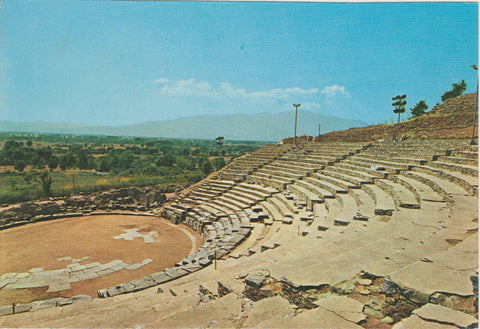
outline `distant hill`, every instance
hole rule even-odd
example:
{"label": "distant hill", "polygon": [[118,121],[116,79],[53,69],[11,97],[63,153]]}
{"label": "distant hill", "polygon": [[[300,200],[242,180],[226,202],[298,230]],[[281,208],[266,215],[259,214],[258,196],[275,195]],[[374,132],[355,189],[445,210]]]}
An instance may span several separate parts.
{"label": "distant hill", "polygon": [[[152,137],[212,139],[221,135],[227,140],[244,140],[279,141],[288,136],[293,136],[295,115],[292,111],[275,114],[266,113],[249,115],[245,114],[233,115],[205,115],[188,117],[167,121],[148,122],[137,124],[114,127],[110,126],[71,124],[40,122],[25,123],[6,121],[0,121],[0,132],[22,132],[81,134],[125,136]],[[366,125],[363,121],[343,119],[305,111],[299,111],[298,117],[297,134],[317,135],[320,123],[322,133],[348,129],[354,127],[362,127]]]}

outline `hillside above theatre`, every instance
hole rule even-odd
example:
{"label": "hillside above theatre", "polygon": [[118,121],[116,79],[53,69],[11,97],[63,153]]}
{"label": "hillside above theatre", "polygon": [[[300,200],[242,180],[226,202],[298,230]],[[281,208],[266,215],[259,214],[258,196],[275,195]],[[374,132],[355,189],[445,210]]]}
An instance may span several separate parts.
{"label": "hillside above theatre", "polygon": [[[306,136],[298,137],[299,141],[308,140],[312,140],[325,142],[332,141],[340,141],[363,142],[381,140],[386,140],[395,138],[418,139],[463,139],[472,137],[472,132],[474,117],[476,94],[468,94],[447,100],[442,104],[438,105],[424,115],[396,124],[378,125],[351,129],[326,133],[314,138]],[[293,142],[293,136],[284,140],[285,144]],[[475,136],[478,136],[478,125],[475,132]]]}

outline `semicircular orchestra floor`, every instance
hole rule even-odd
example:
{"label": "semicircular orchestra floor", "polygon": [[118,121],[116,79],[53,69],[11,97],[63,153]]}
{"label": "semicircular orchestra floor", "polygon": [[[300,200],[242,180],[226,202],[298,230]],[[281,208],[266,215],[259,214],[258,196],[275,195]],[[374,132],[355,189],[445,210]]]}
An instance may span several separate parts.
{"label": "semicircular orchestra floor", "polygon": [[203,241],[200,235],[184,225],[172,225],[169,221],[155,217],[124,215],[99,215],[64,219],[47,222],[36,223],[0,231],[0,304],[23,303],[60,297],[70,297],[80,294],[85,294],[95,297],[98,290],[104,288],[131,281],[173,266],[194,250],[200,247]]}

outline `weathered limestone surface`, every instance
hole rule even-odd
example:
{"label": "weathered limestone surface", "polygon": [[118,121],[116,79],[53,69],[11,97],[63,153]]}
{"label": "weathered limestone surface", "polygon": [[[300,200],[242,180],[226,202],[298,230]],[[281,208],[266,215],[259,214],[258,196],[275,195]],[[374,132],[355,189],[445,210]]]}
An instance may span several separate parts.
{"label": "weathered limestone surface", "polygon": [[345,319],[354,323],[358,323],[366,318],[363,312],[364,305],[358,301],[344,296],[336,296],[318,300],[315,304],[340,316]]}
{"label": "weathered limestone surface", "polygon": [[478,324],[478,319],[470,315],[457,311],[438,305],[431,304],[427,304],[422,307],[412,312],[423,319],[447,324],[452,324],[458,327],[469,327],[476,323]]}
{"label": "weathered limestone surface", "polygon": [[263,299],[254,303],[246,321],[243,326],[247,328],[254,327],[260,327],[262,323],[271,319],[276,318],[284,318],[295,315],[295,310],[293,306],[285,299],[279,296]]}
{"label": "weathered limestone surface", "polygon": [[305,311],[293,317],[277,317],[263,322],[258,325],[257,328],[319,328],[320,325],[321,328],[342,329],[347,329],[354,328],[358,329],[363,328],[358,325],[330,311],[319,307],[315,309]]}
{"label": "weathered limestone surface", "polygon": [[431,304],[427,304],[416,310],[414,310],[412,316],[396,324],[392,329],[415,328],[420,328],[435,329],[440,328],[444,329],[463,328],[471,328],[478,327],[478,319],[470,315],[438,305]]}
{"label": "weathered limestone surface", "polygon": [[474,274],[478,269],[478,235],[475,234],[451,249],[429,256],[429,262],[419,261],[413,263],[392,274],[391,277],[393,281],[404,287],[411,288],[429,294],[436,292],[443,292],[467,296],[472,294],[472,285],[470,279],[470,275]]}
{"label": "weathered limestone surface", "polygon": [[235,294],[230,294],[209,303],[202,303],[192,309],[177,313],[171,316],[159,319],[150,324],[149,327],[166,328],[178,328],[183,327],[188,328],[201,327],[205,327],[209,326],[222,328],[233,327],[233,322],[234,318],[239,316],[242,311],[241,302]]}

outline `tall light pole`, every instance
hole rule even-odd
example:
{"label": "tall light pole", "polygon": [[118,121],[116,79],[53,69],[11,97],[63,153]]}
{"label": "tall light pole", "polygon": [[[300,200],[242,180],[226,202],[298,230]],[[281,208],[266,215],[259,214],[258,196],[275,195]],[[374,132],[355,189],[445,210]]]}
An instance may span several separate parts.
{"label": "tall light pole", "polygon": [[297,122],[298,108],[299,106],[300,108],[301,104],[294,104],[292,105],[296,108],[295,119],[295,124],[294,141],[295,145],[297,145]]}
{"label": "tall light pole", "polygon": [[[479,88],[478,83],[479,85],[478,78],[478,72],[477,75],[477,87],[475,105],[474,114],[474,118],[472,132],[472,137],[470,143],[470,145],[475,145],[477,144],[475,140],[475,129],[477,116],[478,108],[478,98]],[[478,67],[475,65],[471,65],[472,68],[476,71],[478,71]]]}
{"label": "tall light pole", "polygon": [[398,117],[397,132],[399,138],[400,136],[400,125],[399,127],[400,119],[400,115],[405,112],[405,106],[407,103],[405,100],[407,96],[405,95],[398,95],[394,97],[391,99],[395,102],[391,104],[394,106],[394,113],[398,113]]}

